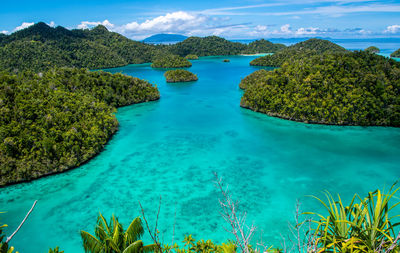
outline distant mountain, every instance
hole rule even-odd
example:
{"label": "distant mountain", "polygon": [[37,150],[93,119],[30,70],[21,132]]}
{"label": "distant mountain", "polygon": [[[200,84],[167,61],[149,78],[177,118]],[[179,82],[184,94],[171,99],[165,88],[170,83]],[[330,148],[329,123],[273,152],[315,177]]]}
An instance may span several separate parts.
{"label": "distant mountain", "polygon": [[148,43],[167,42],[180,42],[188,38],[187,36],[176,34],[155,34],[157,35],[153,35],[143,40],[143,42]]}

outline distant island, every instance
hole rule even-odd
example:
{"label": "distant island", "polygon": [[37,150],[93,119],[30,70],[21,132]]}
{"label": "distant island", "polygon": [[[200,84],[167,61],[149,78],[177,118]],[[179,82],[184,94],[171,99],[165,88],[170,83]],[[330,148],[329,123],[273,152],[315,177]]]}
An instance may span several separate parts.
{"label": "distant island", "polygon": [[392,56],[390,57],[400,58],[400,48],[398,49],[390,55]]}
{"label": "distant island", "polygon": [[351,52],[330,52],[310,55],[306,57],[293,57],[288,60],[282,59],[281,67],[272,71],[260,70],[255,72],[243,79],[239,86],[246,90],[241,100],[241,106],[259,112],[286,119],[308,123],[339,125],[384,126],[400,127],[400,103],[399,96],[400,86],[397,73],[400,73],[400,63],[382,56],[363,51]]}
{"label": "distant island", "polygon": [[380,49],[379,48],[374,46],[371,46],[367,48],[366,47],[365,51],[371,53],[379,53],[380,51]]}
{"label": "distant island", "polygon": [[176,70],[170,70],[165,72],[164,75],[166,77],[166,81],[170,83],[175,82],[184,82],[197,81],[198,79],[197,75],[196,75],[189,71],[182,69],[178,69]]}
{"label": "distant island", "polygon": [[248,44],[244,44],[236,42],[232,42],[220,37],[214,36],[203,37],[205,38],[197,37],[191,37],[179,43],[174,44],[169,46],[170,52],[184,57],[185,56],[190,54],[194,54],[198,56],[225,55],[255,54],[258,53],[274,53],[286,47],[285,45],[281,44],[275,44],[263,39],[254,41]]}
{"label": "distant island", "polygon": [[301,42],[285,48],[272,55],[268,55],[261,57],[257,58],[250,62],[250,65],[257,66],[280,67],[286,60],[292,59],[307,58],[314,55],[318,55],[324,53],[344,53],[349,51],[340,46],[327,40],[317,39],[313,39],[309,39],[305,41]]}
{"label": "distant island", "polygon": [[143,42],[148,43],[155,43],[172,42],[179,42],[183,41],[188,38],[187,36],[176,34],[157,34],[146,38],[146,39],[143,40]]}

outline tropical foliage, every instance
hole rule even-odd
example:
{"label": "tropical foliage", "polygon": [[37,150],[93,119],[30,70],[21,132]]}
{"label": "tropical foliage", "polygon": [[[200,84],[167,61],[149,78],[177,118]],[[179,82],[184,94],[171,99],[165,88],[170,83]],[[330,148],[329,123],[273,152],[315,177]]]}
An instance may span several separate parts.
{"label": "tropical foliage", "polygon": [[319,55],[325,53],[343,53],[348,52],[344,48],[331,42],[327,40],[317,39],[310,39],[305,41],[304,41],[288,47],[274,54],[261,57],[257,58],[250,62],[250,65],[259,66],[279,67],[286,61],[291,61],[296,59],[307,58],[315,55]]}
{"label": "tropical foliage", "polygon": [[140,240],[144,233],[144,231],[140,217],[135,218],[125,231],[122,225],[113,214],[108,224],[102,214],[99,214],[94,235],[84,231],[81,231],[81,235],[85,252],[96,253],[142,253],[151,252],[156,249],[156,244],[146,245]]}
{"label": "tropical foliage", "polygon": [[241,53],[247,54],[266,53],[274,53],[286,48],[286,45],[277,43],[275,44],[269,41],[262,39],[259,40],[256,40],[252,42],[247,45],[247,49],[243,50]]}
{"label": "tropical foliage", "polygon": [[367,48],[366,47],[365,51],[371,53],[379,53],[380,51],[380,49],[374,46],[371,46]]}
{"label": "tropical foliage", "polygon": [[181,69],[176,69],[178,70],[170,70],[165,72],[164,75],[166,77],[166,81],[169,82],[187,82],[194,81],[198,80],[198,76],[189,71]]}
{"label": "tropical foliage", "polygon": [[115,107],[158,99],[159,95],[158,89],[145,81],[120,74],[113,74],[102,72],[90,72],[84,69],[55,69],[44,73],[36,74],[25,72],[17,74],[0,73],[0,140],[0,185],[29,180],[45,175],[60,172],[78,166],[98,153],[117,129],[118,123],[114,115]]}
{"label": "tropical foliage", "polygon": [[[13,253],[14,251],[14,247],[9,247],[8,243],[5,241],[6,237],[3,233],[3,228],[7,227],[7,225],[5,224],[0,224],[0,253]],[[17,251],[16,253],[18,253]]]}
{"label": "tropical foliage", "polygon": [[185,58],[185,59],[192,60],[196,60],[200,58],[198,56],[193,54],[188,54],[190,55],[186,55]]}
{"label": "tropical foliage", "polygon": [[105,27],[100,25],[92,30],[68,30],[62,27],[53,28],[41,22],[27,28],[16,32],[10,35],[3,37],[0,41],[0,69],[13,71],[32,70],[36,72],[43,71],[56,67],[80,67],[94,69],[120,66],[135,63],[151,62],[152,57],[161,52],[158,47],[130,40],[119,34],[108,31]]}
{"label": "tropical foliage", "polygon": [[400,58],[400,47],[399,49],[392,53],[391,56],[391,57]]}
{"label": "tropical foliage", "polygon": [[53,249],[51,247],[48,252],[49,253],[64,253],[64,251],[60,250],[58,246],[57,247]]}
{"label": "tropical foliage", "polygon": [[241,106],[247,108],[270,115],[292,120],[313,123],[345,125],[361,125],[400,126],[400,63],[381,56],[360,51],[346,54],[324,54],[302,59],[297,59],[290,62],[285,62],[280,69],[269,71],[260,70],[246,78],[242,83],[241,87],[246,89],[241,101]]}
{"label": "tropical foliage", "polygon": [[241,89],[245,89],[250,85],[254,85],[261,81],[267,74],[268,76],[268,71],[264,69],[261,69],[254,72],[242,79],[240,83],[239,82],[239,86]]}
{"label": "tropical foliage", "polygon": [[176,55],[164,55],[156,58],[151,65],[151,67],[156,68],[174,68],[187,67],[191,67],[192,65],[193,64],[186,59],[180,56]]}
{"label": "tropical foliage", "polygon": [[220,245],[216,244],[210,240],[200,240],[196,241],[191,235],[186,235],[182,243],[184,243],[183,247],[181,247],[176,244],[172,246],[168,245],[164,245],[165,252],[169,252],[174,251],[177,253],[236,253],[237,247],[233,242],[229,241]]}
{"label": "tropical foliage", "polygon": [[367,197],[363,198],[355,194],[348,206],[344,205],[339,194],[336,201],[331,194],[326,193],[327,202],[315,197],[325,208],[328,214],[327,216],[323,214],[317,214],[318,219],[314,221],[317,225],[314,231],[314,235],[317,240],[318,247],[324,252],[388,252],[392,251],[397,252],[399,248],[396,237],[400,235],[396,233],[396,227],[400,224],[396,222],[398,215],[392,215],[393,211],[400,203],[399,201],[389,204],[390,200],[394,199],[394,195],[400,189],[392,187],[387,193],[378,190],[368,193]]}

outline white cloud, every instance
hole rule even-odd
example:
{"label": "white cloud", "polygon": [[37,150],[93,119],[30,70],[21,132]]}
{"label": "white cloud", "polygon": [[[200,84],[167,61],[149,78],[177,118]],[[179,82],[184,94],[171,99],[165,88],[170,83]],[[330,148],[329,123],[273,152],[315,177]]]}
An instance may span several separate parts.
{"label": "white cloud", "polygon": [[34,25],[34,22],[23,22],[22,24],[14,29],[13,32],[21,30],[33,25]]}
{"label": "white cloud", "polygon": [[255,28],[256,31],[263,32],[267,31],[268,27],[264,25],[257,25]]}
{"label": "white cloud", "polygon": [[296,30],[295,34],[298,35],[313,35],[318,33],[319,31],[320,33],[320,29],[318,28],[312,27],[308,27],[310,28],[300,28]]}
{"label": "white cloud", "polygon": [[115,25],[111,23],[107,20],[103,20],[105,21],[99,22],[83,21],[76,27],[79,29],[86,29],[91,28],[98,25],[102,25],[106,27],[107,29],[112,30],[115,26]]}
{"label": "white cloud", "polygon": [[108,28],[111,31],[117,32],[134,39],[142,39],[150,35],[157,33],[176,33],[188,35],[204,36],[207,35],[227,35],[234,31],[246,28],[248,24],[229,24],[230,18],[224,17],[212,17],[196,13],[181,11],[177,11],[146,20],[142,22],[135,21],[120,25],[111,24],[108,20],[100,21],[83,21],[76,27],[79,29],[88,29],[101,24]]}
{"label": "white cloud", "polygon": [[0,31],[0,33],[4,34],[8,34],[9,32],[10,31],[2,30],[4,31]]}
{"label": "white cloud", "polygon": [[49,23],[46,24],[49,25],[51,27],[55,27],[55,23],[56,22],[52,21]]}
{"label": "white cloud", "polygon": [[393,34],[400,33],[400,25],[393,25],[389,26],[385,29],[387,30],[384,30],[384,33],[391,33]]}
{"label": "white cloud", "polygon": [[183,11],[177,11],[179,12],[167,13],[166,15],[157,17],[153,19],[149,19],[144,22],[140,23],[136,22],[132,22],[122,26],[118,29],[123,33],[137,33],[150,32],[154,33],[163,32],[186,32],[199,27],[205,26],[208,19],[206,16],[202,15],[191,14]]}
{"label": "white cloud", "polygon": [[284,24],[286,25],[281,26],[280,31],[285,34],[288,34],[292,32],[291,29],[290,25],[288,24]]}

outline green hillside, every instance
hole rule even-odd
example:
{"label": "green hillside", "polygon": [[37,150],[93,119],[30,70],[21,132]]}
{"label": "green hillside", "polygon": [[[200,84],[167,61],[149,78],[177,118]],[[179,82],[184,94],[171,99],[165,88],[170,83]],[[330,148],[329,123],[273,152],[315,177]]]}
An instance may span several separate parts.
{"label": "green hillside", "polygon": [[289,59],[302,58],[306,58],[314,55],[318,55],[324,53],[344,53],[348,51],[340,46],[327,40],[317,39],[310,39],[305,41],[304,41],[288,47],[272,55],[268,55],[261,57],[257,58],[250,62],[250,65],[259,66],[280,67],[283,63],[283,62]]}
{"label": "green hillside", "polygon": [[273,116],[298,121],[313,123],[343,125],[352,125],[400,126],[400,63],[384,57],[361,51],[344,54],[326,54],[286,61],[280,68],[273,71],[260,70],[245,78],[242,82],[241,87],[246,89],[241,101],[241,106],[247,108]]}

